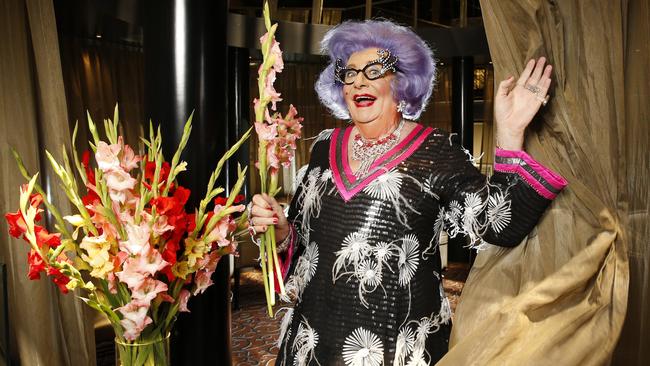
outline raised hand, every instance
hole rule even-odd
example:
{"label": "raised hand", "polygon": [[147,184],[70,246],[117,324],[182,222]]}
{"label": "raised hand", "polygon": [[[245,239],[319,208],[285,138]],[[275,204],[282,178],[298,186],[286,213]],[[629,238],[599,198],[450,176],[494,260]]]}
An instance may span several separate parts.
{"label": "raised hand", "polygon": [[525,128],[529,125],[535,115],[539,110],[541,106],[546,104],[548,97],[547,93],[551,83],[552,65],[545,65],[546,60],[543,56],[538,59],[531,59],[515,84],[513,76],[501,82],[495,95],[494,116],[497,129],[497,143],[501,148],[511,150],[521,150],[523,146]]}

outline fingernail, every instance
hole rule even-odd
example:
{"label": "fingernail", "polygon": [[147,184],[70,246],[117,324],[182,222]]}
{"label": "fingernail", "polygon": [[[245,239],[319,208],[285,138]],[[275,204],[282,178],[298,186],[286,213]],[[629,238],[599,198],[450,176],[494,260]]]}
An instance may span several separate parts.
{"label": "fingernail", "polygon": [[273,224],[277,224],[278,223],[278,219],[276,218],[273,219]]}

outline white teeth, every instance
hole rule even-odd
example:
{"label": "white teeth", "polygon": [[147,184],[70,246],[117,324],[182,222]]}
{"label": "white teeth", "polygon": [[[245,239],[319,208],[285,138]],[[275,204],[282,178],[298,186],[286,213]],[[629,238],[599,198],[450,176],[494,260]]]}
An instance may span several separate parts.
{"label": "white teeth", "polygon": [[375,98],[368,96],[359,96],[354,98],[355,102],[368,101],[373,101],[377,98]]}

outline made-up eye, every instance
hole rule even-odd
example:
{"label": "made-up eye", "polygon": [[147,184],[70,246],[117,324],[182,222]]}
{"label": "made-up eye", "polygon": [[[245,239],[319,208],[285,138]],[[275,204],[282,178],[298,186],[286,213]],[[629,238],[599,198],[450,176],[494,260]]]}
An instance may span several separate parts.
{"label": "made-up eye", "polygon": [[371,64],[373,65],[369,65],[365,68],[364,73],[368,79],[373,80],[378,78],[382,76],[382,65],[380,64]]}
{"label": "made-up eye", "polygon": [[352,80],[356,77],[358,72],[356,70],[352,69],[345,69],[343,75],[343,80],[347,81]]}

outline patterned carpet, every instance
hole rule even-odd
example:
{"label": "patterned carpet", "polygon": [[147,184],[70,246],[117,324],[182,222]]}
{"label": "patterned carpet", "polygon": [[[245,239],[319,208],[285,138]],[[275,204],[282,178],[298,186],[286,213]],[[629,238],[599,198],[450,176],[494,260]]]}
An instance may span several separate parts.
{"label": "patterned carpet", "polygon": [[[241,273],[240,302],[240,310],[233,310],[232,317],[232,337],[233,365],[240,366],[272,365],[278,350],[276,344],[279,334],[280,322],[284,313],[276,314],[274,319],[267,317],[261,271],[251,271]],[[458,263],[450,263],[448,268],[443,272],[443,286],[451,304],[453,314],[470,268],[466,264]]]}

